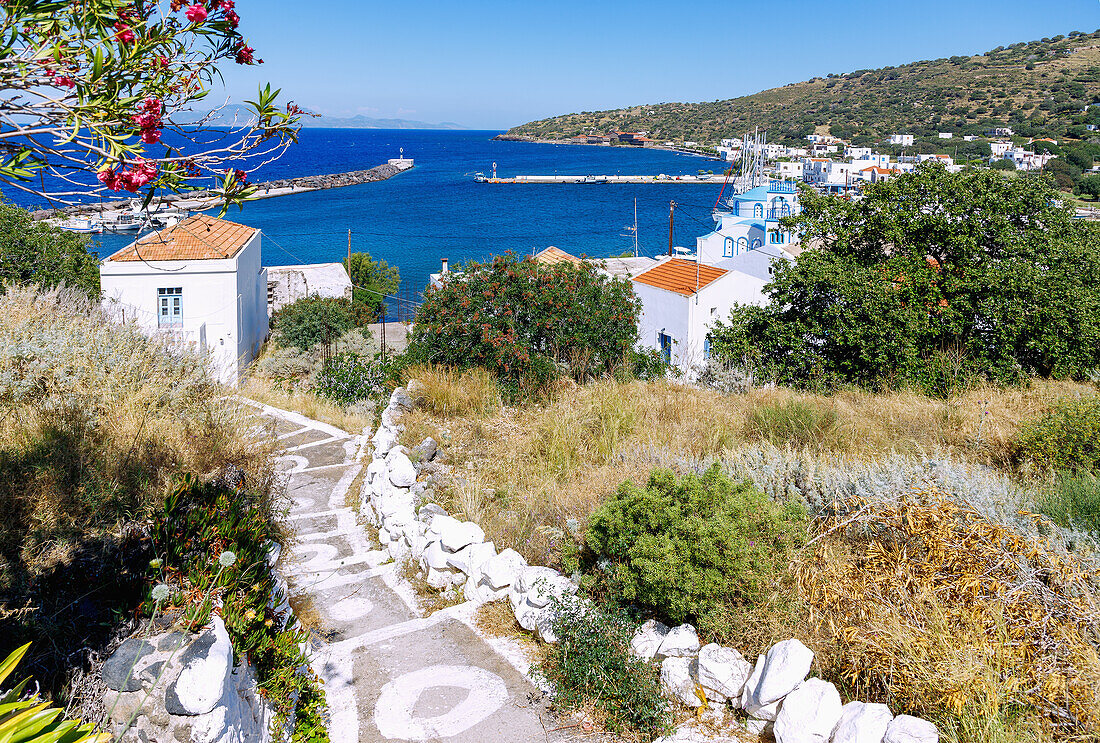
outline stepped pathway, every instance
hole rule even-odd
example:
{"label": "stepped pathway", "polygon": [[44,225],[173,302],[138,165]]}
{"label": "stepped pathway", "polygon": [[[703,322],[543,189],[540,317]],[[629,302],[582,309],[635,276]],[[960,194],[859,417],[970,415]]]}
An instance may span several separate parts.
{"label": "stepped pathway", "polygon": [[318,616],[325,640],[314,644],[313,667],[322,676],[332,715],[330,732],[333,743],[373,743],[377,741],[422,741],[527,743],[566,740],[542,705],[532,700],[541,697],[531,683],[458,617],[469,617],[471,607],[463,604],[423,617],[396,589],[396,565],[369,540],[347,503],[349,490],[363,466],[357,461],[361,438],[299,415],[264,406],[260,411],[284,450],[280,465],[289,478],[287,490],[292,504],[285,523],[296,537],[278,565],[291,586],[292,602],[307,596]]}

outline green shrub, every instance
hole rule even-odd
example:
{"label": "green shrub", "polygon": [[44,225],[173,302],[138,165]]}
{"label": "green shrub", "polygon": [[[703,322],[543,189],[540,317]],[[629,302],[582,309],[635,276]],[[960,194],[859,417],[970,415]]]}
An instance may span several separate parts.
{"label": "green shrub", "polygon": [[271,328],[276,334],[277,342],[284,347],[295,347],[303,351],[309,351],[319,344],[329,347],[346,332],[356,326],[356,318],[350,302],[345,299],[310,296],[287,305],[275,312],[271,319]]}
{"label": "green shrub", "polygon": [[382,364],[377,360],[369,360],[355,353],[340,353],[326,361],[317,376],[314,392],[343,406],[348,406],[380,394],[383,389],[386,374]]}
{"label": "green shrub", "polygon": [[671,723],[668,704],[661,694],[658,667],[634,656],[629,652],[635,625],[625,615],[593,606],[572,597],[562,602],[553,602],[555,613],[553,628],[559,642],[548,645],[545,659],[532,670],[550,682],[554,690],[554,702],[560,709],[597,708],[606,718],[602,721],[608,729],[616,732],[625,730],[652,739],[666,733]]}
{"label": "green shrub", "polygon": [[711,617],[726,611],[730,605],[750,606],[764,601],[789,574],[790,559],[804,541],[806,510],[796,502],[776,503],[747,483],[735,483],[715,465],[700,477],[691,473],[678,480],[670,470],[653,470],[645,488],[627,482],[595,511],[589,522],[585,541],[592,553],[586,557],[587,582],[596,592],[623,604],[630,604],[659,614],[677,623],[690,620],[707,623]]}
{"label": "green shrub", "polygon": [[1036,504],[1039,511],[1050,517],[1056,523],[1065,527],[1073,526],[1100,533],[1100,477],[1088,473],[1075,475],[1064,475],[1058,478],[1053,487]]}
{"label": "green shrub", "polygon": [[1100,394],[1074,400],[1063,400],[1046,414],[1021,426],[1014,442],[1014,453],[1019,464],[1043,470],[1060,470],[1074,472],[1100,472]]}
{"label": "green shrub", "polygon": [[840,418],[833,409],[823,410],[813,405],[794,399],[790,399],[784,402],[763,404],[753,409],[746,424],[747,438],[768,441],[778,447],[790,446],[794,448],[825,448],[836,439]]}

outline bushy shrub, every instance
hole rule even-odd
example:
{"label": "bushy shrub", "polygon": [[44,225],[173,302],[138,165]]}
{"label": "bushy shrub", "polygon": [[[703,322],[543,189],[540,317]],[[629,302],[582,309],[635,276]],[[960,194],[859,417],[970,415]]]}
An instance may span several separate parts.
{"label": "bushy shrub", "polygon": [[340,353],[325,362],[317,376],[313,392],[343,406],[348,406],[375,396],[382,392],[387,375],[384,367],[378,359],[369,359],[354,353]]}
{"label": "bushy shrub", "polygon": [[4,292],[4,285],[36,286],[51,289],[62,285],[80,290],[97,300],[100,295],[100,280],[98,262],[94,254],[88,252],[89,240],[87,236],[62,230],[43,221],[34,221],[27,210],[4,202],[0,196],[0,293]]}
{"label": "bushy shrub", "polygon": [[1021,464],[1044,470],[1090,471],[1100,472],[1100,394],[1074,400],[1062,401],[1046,414],[1022,425],[1014,443],[1015,456]]}
{"label": "bushy shrub", "polygon": [[1047,493],[1037,499],[1037,509],[1063,527],[1076,527],[1100,534],[1100,476],[1084,473],[1075,475],[1069,474],[1060,476]]}
{"label": "bushy shrub", "polygon": [[778,504],[747,483],[735,482],[714,465],[701,476],[687,474],[678,480],[670,470],[654,470],[644,488],[628,482],[592,513],[586,535],[590,581],[596,591],[624,604],[631,604],[662,615],[675,623],[704,620],[732,604],[749,606],[767,599],[788,574],[788,564],[805,537],[806,517],[803,505],[790,501]]}
{"label": "bushy shrub", "polygon": [[440,286],[427,291],[411,334],[408,354],[417,363],[450,365],[458,368],[483,367],[492,373],[513,393],[533,393],[556,375],[560,364],[579,380],[623,367],[637,339],[637,316],[641,306],[628,281],[607,277],[591,264],[576,265],[565,262],[547,266],[509,254],[483,264],[471,263]]}
{"label": "bushy shrub", "polygon": [[303,351],[309,351],[319,344],[327,348],[345,333],[356,325],[356,318],[351,304],[347,299],[311,296],[296,301],[283,307],[273,314],[271,320],[271,328],[279,345],[286,347],[295,347]]}
{"label": "bushy shrub", "polygon": [[559,643],[547,645],[546,657],[534,670],[548,680],[554,688],[554,704],[563,710],[594,707],[604,715],[604,726],[613,731],[625,730],[650,740],[666,733],[671,721],[668,702],[661,696],[658,667],[632,655],[630,649],[635,625],[625,615],[588,604],[572,597],[560,602],[553,602],[554,611],[553,629]]}

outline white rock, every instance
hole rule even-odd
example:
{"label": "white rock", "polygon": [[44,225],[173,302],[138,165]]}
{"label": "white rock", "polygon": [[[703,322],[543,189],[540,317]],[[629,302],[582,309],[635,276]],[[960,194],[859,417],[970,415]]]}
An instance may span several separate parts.
{"label": "white rock", "polygon": [[689,624],[682,624],[669,632],[662,642],[656,653],[658,658],[677,657],[694,657],[700,649],[700,642],[695,628]]}
{"label": "white rock", "polygon": [[711,643],[701,649],[698,656],[698,681],[706,692],[708,698],[720,701],[730,698],[739,700],[745,684],[753,669],[752,665],[736,650]]}
{"label": "white rock", "polygon": [[779,713],[783,700],[781,699],[764,706],[756,708],[752,716],[756,718],[771,722],[775,720]]}
{"label": "white rock", "polygon": [[645,660],[654,658],[661,644],[669,632],[669,627],[651,618],[641,625],[634,634],[631,644],[631,650],[634,655]]}
{"label": "white rock", "polygon": [[769,728],[773,723],[768,720],[753,718],[748,718],[745,723],[747,731],[752,734],[760,736],[764,736],[767,732]]}
{"label": "white rock", "polygon": [[418,559],[423,556],[427,545],[427,541],[425,536],[421,534],[417,534],[409,537],[410,551],[413,557]]}
{"label": "white rock", "polygon": [[553,629],[554,616],[552,611],[544,610],[537,619],[537,629],[540,639],[544,642],[550,644],[557,644],[558,638]]}
{"label": "white rock", "polygon": [[453,574],[447,570],[441,570],[433,568],[429,568],[425,579],[429,586],[438,590],[444,590],[453,584]]}
{"label": "white rock", "polygon": [[532,606],[525,601],[523,601],[515,608],[514,613],[517,621],[524,630],[531,631],[535,631],[540,620],[550,613],[545,609]]}
{"label": "white rock", "polygon": [[208,645],[200,654],[189,660],[177,678],[172,687],[181,707],[194,715],[204,714],[211,711],[222,696],[228,678],[233,666],[233,648],[221,617],[213,615],[211,629],[206,631],[192,647],[196,647],[201,642]]}
{"label": "white rock", "polygon": [[528,602],[537,607],[547,606],[553,598],[560,602],[567,596],[575,594],[579,587],[563,575],[557,574],[555,570],[553,575],[544,575],[534,580],[527,591],[526,595]]}
{"label": "white rock", "polygon": [[887,729],[893,717],[886,705],[853,701],[843,706],[840,718],[833,731],[832,743],[882,743]]}
{"label": "white rock", "polygon": [[828,743],[832,732],[841,715],[842,703],[838,692],[834,685],[817,677],[806,680],[785,697],[776,719],[773,733],[778,743]]}
{"label": "white rock", "polygon": [[396,561],[400,561],[404,557],[409,554],[410,550],[408,546],[403,539],[389,541],[391,542],[387,545],[387,550],[391,558]]}
{"label": "white rock", "polygon": [[[458,523],[457,526],[452,524],[445,524],[440,530],[440,538],[444,549],[450,552],[456,552],[470,544],[483,542],[485,537],[483,530],[475,523],[467,521]],[[435,526],[438,519],[432,523]]]}
{"label": "white rock", "polygon": [[494,542],[480,542],[467,546],[452,554],[447,554],[447,564],[469,576],[478,575],[481,567],[486,561],[496,555]]}
{"label": "white rock", "polygon": [[433,517],[438,515],[445,516],[447,515],[445,510],[437,504],[433,503],[426,503],[418,510],[418,519],[425,523],[429,523]]}
{"label": "white rock", "polygon": [[414,466],[407,456],[403,453],[399,453],[395,456],[387,456],[387,468],[390,480],[396,487],[409,487],[416,483],[416,478],[417,474]]}
{"label": "white rock", "polygon": [[749,679],[746,683],[742,694],[741,705],[751,716],[761,717],[757,710],[780,700],[797,687],[806,677],[812,664],[814,655],[812,651],[797,639],[790,639],[778,643],[768,650],[765,656],[760,656]]}
{"label": "white rock", "polygon": [[497,555],[481,565],[481,573],[484,581],[491,587],[495,589],[503,589],[509,587],[527,565],[526,561],[520,554],[507,547]]}
{"label": "white rock", "polygon": [[933,723],[917,717],[906,715],[899,715],[890,722],[886,730],[882,743],[939,743],[938,729]]}
{"label": "white rock", "polygon": [[703,701],[696,692],[696,686],[694,678],[694,671],[695,659],[688,657],[668,657],[662,662],[660,676],[662,688],[666,695],[690,707],[699,707],[703,705]]}
{"label": "white rock", "polygon": [[439,541],[432,541],[425,547],[423,555],[423,562],[429,569],[442,570],[448,568],[448,554],[443,550]]}
{"label": "white rock", "polygon": [[460,526],[462,522],[446,514],[437,514],[430,518],[428,522],[428,531],[438,537],[444,530]]}
{"label": "white rock", "polygon": [[382,425],[376,432],[372,438],[376,454],[385,454],[396,444],[398,437],[398,433],[395,427],[391,425]]}

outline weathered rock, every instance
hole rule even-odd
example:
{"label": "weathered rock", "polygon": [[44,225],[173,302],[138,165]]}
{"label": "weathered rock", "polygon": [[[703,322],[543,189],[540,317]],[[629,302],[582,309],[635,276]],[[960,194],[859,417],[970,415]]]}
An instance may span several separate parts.
{"label": "weathered rock", "polygon": [[397,443],[398,437],[397,429],[392,426],[383,425],[377,430],[372,438],[376,454],[385,454]]}
{"label": "weathered rock", "polygon": [[662,689],[665,695],[690,707],[700,707],[705,703],[696,691],[695,674],[695,659],[690,657],[675,656],[666,658],[661,665],[660,677]]}
{"label": "weathered rock", "polygon": [[669,627],[651,618],[641,625],[635,633],[631,643],[631,650],[633,654],[642,659],[649,660],[655,657],[660,646],[669,632]]}
{"label": "weathered rock", "polygon": [[745,721],[746,729],[749,733],[763,737],[768,735],[774,723],[769,720],[754,718],[749,718]]}
{"label": "weathered rock", "polygon": [[481,574],[485,583],[494,589],[504,589],[510,587],[527,565],[526,561],[519,553],[507,547],[497,555],[481,565]]}
{"label": "weathered rock", "polygon": [[517,621],[524,630],[531,631],[535,631],[540,621],[551,613],[544,608],[535,607],[524,601],[522,601],[514,607],[514,613]]}
{"label": "weathered rock", "polygon": [[403,453],[399,453],[395,456],[387,455],[387,467],[390,481],[394,486],[401,487],[409,487],[416,483],[416,470],[409,458]]}
{"label": "weathered rock", "polygon": [[701,649],[698,656],[698,681],[705,691],[708,699],[722,701],[731,698],[739,701],[743,688],[753,669],[752,665],[736,650],[710,643]]}
{"label": "weathered rock", "polygon": [[102,679],[108,688],[115,691],[135,692],[143,688],[136,669],[140,661],[154,651],[154,647],[146,641],[131,638],[122,643],[112,656],[104,664],[101,671]]}
{"label": "weathered rock", "polygon": [[165,707],[168,713],[175,715],[200,715],[211,711],[222,696],[228,676],[233,667],[233,651],[229,636],[220,617],[215,614],[212,618],[212,627],[206,630],[184,651],[180,661],[183,668],[176,680],[169,685],[165,698]]}
{"label": "weathered rock", "polygon": [[422,562],[425,567],[430,569],[439,570],[447,569],[448,565],[448,555],[442,548],[441,543],[437,540],[428,543],[424,550],[423,555]]}
{"label": "weathered rock", "polygon": [[773,732],[777,743],[828,743],[833,730],[840,718],[842,706],[840,696],[834,685],[816,677],[806,680],[784,698],[776,719]]}
{"label": "weathered rock", "polygon": [[683,624],[672,629],[664,639],[658,649],[656,654],[658,658],[677,657],[694,657],[700,649],[700,642],[695,628],[689,624]]}
{"label": "weathered rock", "polygon": [[840,718],[833,731],[832,743],[882,743],[893,716],[886,705],[853,701],[843,706]]}
{"label": "weathered rock", "polygon": [[435,458],[438,451],[438,444],[432,437],[428,437],[411,450],[411,457],[414,462],[430,462]]}
{"label": "weathered rock", "polygon": [[[566,577],[553,570],[553,575],[545,574],[537,578],[530,583],[526,595],[528,602],[537,607],[547,606],[553,600],[562,601],[567,596],[575,594],[579,587]],[[526,577],[527,571],[523,571]]]}
{"label": "weathered rock", "polygon": [[454,553],[448,553],[446,559],[448,565],[470,576],[478,575],[481,567],[485,562],[496,555],[494,542],[478,542],[467,546]]}
{"label": "weathered rock", "polygon": [[917,717],[906,715],[899,715],[888,724],[882,743],[938,743],[939,739],[938,729],[933,723]]}
{"label": "weathered rock", "polygon": [[814,656],[813,651],[796,639],[790,639],[778,643],[768,650],[766,655],[760,656],[743,690],[741,701],[741,706],[752,716],[760,717],[759,710],[783,698],[802,682],[809,672]]}
{"label": "weathered rock", "polygon": [[390,399],[390,404],[401,411],[407,412],[413,410],[415,405],[413,398],[403,387],[398,387],[392,393]]}
{"label": "weathered rock", "polygon": [[436,503],[426,503],[417,511],[418,520],[426,524],[430,524],[432,520],[435,516],[447,516],[446,511]]}
{"label": "weathered rock", "polygon": [[429,586],[438,590],[445,590],[454,584],[454,575],[449,570],[443,569],[429,568],[425,579]]}
{"label": "weathered rock", "polygon": [[525,594],[533,590],[537,582],[542,581],[551,580],[562,576],[559,572],[550,568],[542,566],[528,566],[519,575],[514,584],[515,590]]}
{"label": "weathered rock", "polygon": [[[484,531],[477,524],[468,521],[455,524],[447,524],[439,530],[441,543],[444,549],[450,552],[456,552],[466,546],[475,543],[484,542]],[[438,518],[433,524],[433,529],[436,525]]]}

